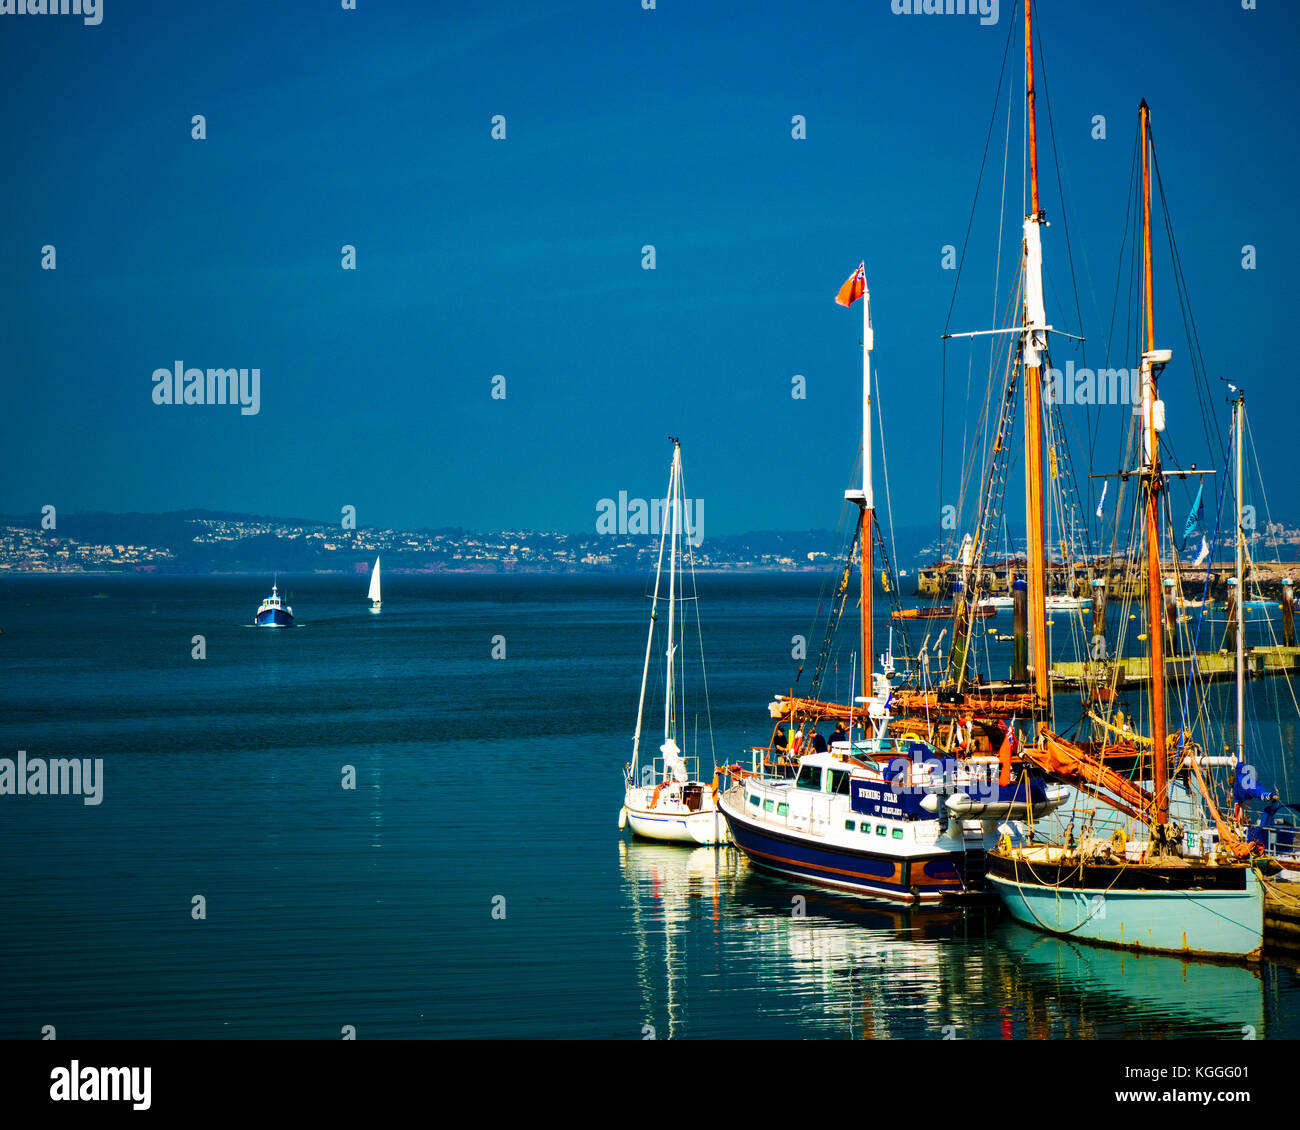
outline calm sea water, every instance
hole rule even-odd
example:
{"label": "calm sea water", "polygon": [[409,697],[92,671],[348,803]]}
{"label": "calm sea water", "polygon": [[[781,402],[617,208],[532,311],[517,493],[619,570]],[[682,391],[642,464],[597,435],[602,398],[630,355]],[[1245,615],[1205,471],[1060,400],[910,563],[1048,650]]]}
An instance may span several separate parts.
{"label": "calm sea water", "polygon": [[[283,577],[300,628],[276,633],[246,627],[268,586],[263,578],[7,578],[0,582],[0,756],[104,758],[103,804],[88,807],[75,797],[0,797],[0,964],[0,1038],[35,1038],[50,1024],[61,1038],[336,1038],[351,1024],[359,1037],[757,1037],[1068,1038],[1299,1035],[1300,977],[1276,962],[1255,970],[1122,954],[1053,940],[1001,920],[996,911],[900,913],[850,898],[821,895],[752,872],[731,849],[685,849],[630,841],[616,829],[645,647],[646,582],[634,578],[388,577],[382,615],[367,612],[364,578]],[[690,738],[698,715],[704,768],[768,737],[765,702],[792,682],[791,637],[808,631],[819,582],[806,577],[700,578],[700,600],[714,747],[700,695],[687,702]],[[806,916],[792,915],[793,895],[808,896]],[[341,788],[345,765],[355,767],[356,789]],[[192,658],[195,635],[204,636],[206,659]],[[193,918],[194,896],[206,900],[206,919]]]}

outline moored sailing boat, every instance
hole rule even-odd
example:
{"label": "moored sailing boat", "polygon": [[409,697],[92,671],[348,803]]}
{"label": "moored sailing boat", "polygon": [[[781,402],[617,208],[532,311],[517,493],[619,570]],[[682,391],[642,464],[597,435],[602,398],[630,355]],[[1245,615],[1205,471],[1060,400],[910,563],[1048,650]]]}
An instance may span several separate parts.
{"label": "moored sailing boat", "polygon": [[[1157,398],[1157,379],[1173,355],[1155,346],[1151,243],[1151,148],[1149,108],[1144,100],[1139,111],[1142,188],[1142,255],[1145,343],[1141,358],[1141,469],[1143,535],[1136,552],[1142,554],[1146,583],[1151,723],[1150,745],[1137,748],[1151,766],[1133,781],[1107,766],[1080,745],[1046,732],[1038,751],[1028,751],[1041,766],[1103,801],[1147,834],[1141,839],[1118,827],[1109,839],[1086,834],[1075,844],[1072,830],[1060,844],[1002,844],[989,855],[988,876],[1011,915],[1026,925],[1078,939],[1129,948],[1248,959],[1258,957],[1263,941],[1263,886],[1250,857],[1255,850],[1218,811],[1201,768],[1209,763],[1184,731],[1168,734],[1165,698],[1164,603],[1160,555],[1161,497],[1173,473],[1162,470],[1159,438],[1165,427],[1164,403]],[[1209,811],[1210,827],[1195,830],[1170,818],[1171,756],[1187,760],[1189,790]]]}
{"label": "moored sailing boat", "polygon": [[[679,593],[685,573],[680,567],[685,539],[682,470],[680,444],[675,438],[652,606],[631,762],[625,768],[625,796],[619,824],[620,828],[630,825],[635,834],[650,839],[707,845],[726,842],[726,826],[718,810],[715,785],[698,780],[698,757],[686,758],[677,740],[679,696],[678,619],[683,602]],[[647,685],[657,623],[665,545],[669,548],[666,642],[666,667],[663,741],[659,747],[660,757],[641,764],[641,740]]]}
{"label": "moored sailing boat", "polygon": [[[1233,400],[1233,450],[1235,466],[1236,535],[1235,540],[1235,575],[1227,583],[1234,588],[1235,596],[1230,602],[1235,620],[1233,639],[1235,658],[1235,760],[1232,787],[1233,813],[1238,833],[1281,868],[1276,878],[1289,882],[1300,882],[1300,825],[1295,818],[1300,808],[1282,801],[1274,789],[1260,783],[1255,767],[1247,763],[1245,747],[1246,721],[1246,623],[1245,610],[1251,602],[1246,600],[1246,570],[1247,554],[1244,517],[1244,394],[1238,389]],[[1285,599],[1283,607],[1292,610],[1289,634],[1284,626],[1284,646],[1294,646],[1294,627],[1292,581],[1288,576],[1283,581]],[[1249,807],[1251,801],[1263,802],[1263,811],[1255,821],[1251,819]]]}

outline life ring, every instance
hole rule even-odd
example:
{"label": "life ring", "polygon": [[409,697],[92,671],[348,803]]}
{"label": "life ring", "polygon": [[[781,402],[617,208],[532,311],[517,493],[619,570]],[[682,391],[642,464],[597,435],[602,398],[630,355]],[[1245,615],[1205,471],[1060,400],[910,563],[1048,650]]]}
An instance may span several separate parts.
{"label": "life ring", "polygon": [[1125,854],[1128,838],[1126,832],[1122,829],[1116,829],[1111,837],[1111,842],[1116,851],[1121,855]]}

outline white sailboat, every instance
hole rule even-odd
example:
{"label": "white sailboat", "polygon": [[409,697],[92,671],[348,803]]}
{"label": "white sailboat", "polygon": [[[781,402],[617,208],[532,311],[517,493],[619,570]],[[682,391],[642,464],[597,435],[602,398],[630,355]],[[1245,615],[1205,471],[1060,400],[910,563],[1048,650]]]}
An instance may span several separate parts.
{"label": "white sailboat", "polygon": [[[684,756],[677,740],[680,681],[677,623],[683,601],[679,594],[684,574],[678,565],[684,548],[682,475],[680,443],[674,438],[674,446],[645,657],[632,758],[625,768],[625,798],[619,821],[620,830],[630,824],[634,834],[650,839],[697,844],[717,844],[727,842],[727,828],[717,806],[716,778],[713,784],[698,781],[698,758]],[[661,756],[642,766],[640,746],[647,685],[658,617],[664,551],[671,529],[668,573],[666,667],[663,741],[659,748]]]}
{"label": "white sailboat", "polygon": [[380,567],[380,559],[377,555],[371,576],[368,594],[368,598],[371,602],[370,612],[378,612],[382,609],[381,594]]}

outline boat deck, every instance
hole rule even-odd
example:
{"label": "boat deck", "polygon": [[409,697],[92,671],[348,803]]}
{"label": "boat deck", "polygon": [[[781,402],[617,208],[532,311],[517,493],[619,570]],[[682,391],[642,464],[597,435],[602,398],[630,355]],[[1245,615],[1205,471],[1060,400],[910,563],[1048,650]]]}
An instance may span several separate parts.
{"label": "boat deck", "polygon": [[1281,951],[1294,958],[1300,957],[1300,882],[1290,881],[1265,883],[1264,928],[1265,949]]}

